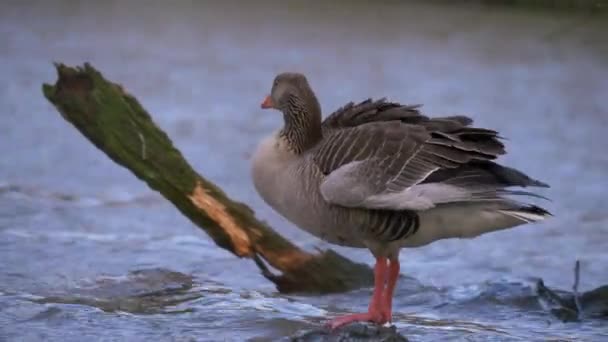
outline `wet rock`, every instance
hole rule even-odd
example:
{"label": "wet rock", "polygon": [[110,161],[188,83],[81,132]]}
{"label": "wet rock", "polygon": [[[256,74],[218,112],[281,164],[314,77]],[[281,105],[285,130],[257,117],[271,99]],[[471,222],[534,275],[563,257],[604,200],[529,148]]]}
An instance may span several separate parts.
{"label": "wet rock", "polygon": [[540,304],[563,322],[578,321],[584,318],[608,318],[608,285],[602,286],[590,291],[580,294],[578,289],[580,278],[580,261],[576,260],[574,270],[574,281],[571,292],[556,290],[552,290],[545,286],[542,280],[537,280],[536,289]]}
{"label": "wet rock", "polygon": [[[570,302],[566,296],[569,295],[565,292],[556,290],[556,291],[547,288],[542,280],[538,280],[536,286],[536,290],[539,302],[542,307],[559,319],[565,322],[578,320],[578,311],[573,300]],[[559,291],[562,295],[558,294]]]}
{"label": "wet rock", "polygon": [[541,279],[536,283],[536,290],[540,304],[553,315],[564,322],[578,321],[583,318],[608,318],[608,285],[605,285],[579,295],[580,311],[577,305],[574,293],[560,290],[553,290],[547,287]]}
{"label": "wet rock", "polygon": [[125,276],[109,277],[100,277],[92,281],[84,281],[77,287],[61,291],[57,291],[47,296],[37,299],[33,299],[34,302],[43,303],[79,304],[96,307],[108,312],[119,311],[148,314],[166,312],[166,308],[172,306],[201,297],[202,293],[198,291],[192,291],[194,282],[190,275],[161,268],[154,268],[134,271]]}
{"label": "wet rock", "polygon": [[352,341],[397,342],[409,341],[407,338],[398,333],[395,326],[385,327],[372,324],[356,323],[331,331],[327,328],[309,331],[307,331],[291,338],[291,341],[304,342],[348,342]]}

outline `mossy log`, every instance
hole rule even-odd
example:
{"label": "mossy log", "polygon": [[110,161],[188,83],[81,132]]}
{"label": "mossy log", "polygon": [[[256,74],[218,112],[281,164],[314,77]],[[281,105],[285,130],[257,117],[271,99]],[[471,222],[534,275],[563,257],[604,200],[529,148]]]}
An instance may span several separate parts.
{"label": "mossy log", "polygon": [[[232,200],[219,188],[196,172],[174,146],[171,140],[153,121],[151,117],[135,98],[124,91],[120,85],[108,81],[90,65],[85,63],[83,67],[69,67],[62,64],[56,64],[58,79],[55,85],[43,84],[43,94],[56,107],[60,114],[97,147],[118,164],[128,169],[152,188],[160,193],[195,224],[201,228],[221,247],[240,257],[253,259],[265,277],[275,283],[280,292],[315,293],[342,292],[372,284],[373,274],[367,265],[355,263],[330,250],[314,254],[304,251],[284,238],[267,225],[256,218],[254,213],[247,205]],[[266,263],[278,270],[280,274],[271,273]]]}

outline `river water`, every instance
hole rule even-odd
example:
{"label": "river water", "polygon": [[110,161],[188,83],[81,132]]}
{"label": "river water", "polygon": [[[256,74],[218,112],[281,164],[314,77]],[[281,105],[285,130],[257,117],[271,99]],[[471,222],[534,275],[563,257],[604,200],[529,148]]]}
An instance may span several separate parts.
{"label": "river water", "polygon": [[[582,260],[581,291],[607,284],[608,190],[608,100],[608,22],[606,16],[577,13],[551,13],[471,6],[428,5],[394,1],[372,4],[361,2],[284,2],[150,2],[4,1],[0,4],[0,265],[0,341],[167,340],[273,341],[315,327],[329,315],[366,309],[370,288],[344,294],[312,297],[279,295],[250,261],[238,259],[220,249],[167,202],[85,140],[41,95],[41,83],[56,81],[53,60],[73,65],[88,61],[139,99],[197,170],[225,189],[231,197],[249,203],[262,219],[305,248],[334,248],[290,226],[259,199],[249,179],[249,157],[259,139],[279,126],[281,116],[258,109],[277,71],[294,70],[306,73],[327,112],[349,101],[381,96],[407,103],[423,103],[426,114],[469,114],[480,125],[496,129],[507,138],[509,153],[503,161],[553,185],[540,193],[553,199],[544,205],[556,216],[541,224],[490,234],[471,240],[449,240],[401,253],[403,277],[396,292],[395,323],[400,332],[414,341],[459,340],[607,340],[607,323],[590,318],[578,323],[562,323],[543,310],[534,296],[534,281],[541,277],[549,287],[568,289],[572,286],[574,260]],[[335,248],[355,261],[373,262],[367,251]]]}

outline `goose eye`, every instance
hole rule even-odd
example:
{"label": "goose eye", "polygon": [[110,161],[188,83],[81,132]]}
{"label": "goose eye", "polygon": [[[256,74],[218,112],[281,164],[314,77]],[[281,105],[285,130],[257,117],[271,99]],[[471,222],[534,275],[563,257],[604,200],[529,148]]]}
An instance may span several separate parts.
{"label": "goose eye", "polygon": [[278,80],[274,80],[273,85],[275,88],[278,84]]}

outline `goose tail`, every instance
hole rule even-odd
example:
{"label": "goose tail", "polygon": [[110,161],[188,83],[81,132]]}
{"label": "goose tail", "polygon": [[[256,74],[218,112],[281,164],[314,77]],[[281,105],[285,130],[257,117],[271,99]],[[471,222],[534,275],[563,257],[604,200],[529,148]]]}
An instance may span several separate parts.
{"label": "goose tail", "polygon": [[543,208],[535,205],[523,203],[507,199],[501,199],[496,201],[484,202],[465,202],[444,204],[425,211],[419,212],[420,224],[418,232],[404,246],[418,247],[443,238],[472,238],[490,232],[511,228],[525,224],[540,222],[552,216],[550,212]]}

